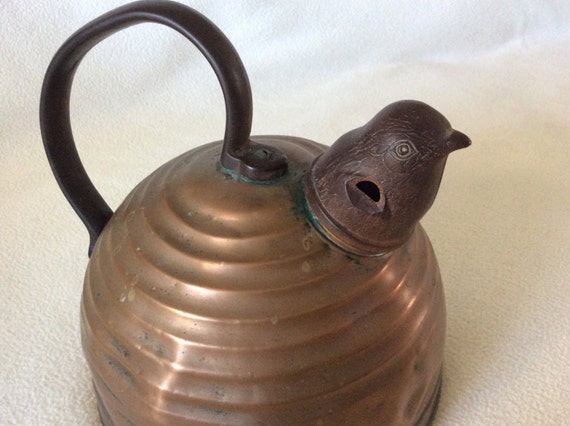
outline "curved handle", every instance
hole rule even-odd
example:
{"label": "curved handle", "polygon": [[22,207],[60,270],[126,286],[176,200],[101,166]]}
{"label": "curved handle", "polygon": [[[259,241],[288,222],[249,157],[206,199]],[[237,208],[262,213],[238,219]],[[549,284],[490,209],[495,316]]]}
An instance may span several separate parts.
{"label": "curved handle", "polygon": [[89,179],[78,155],[72,133],[70,119],[70,94],[74,75],[80,62],[90,49],[105,38],[122,29],[142,22],[153,22],[168,26],[179,32],[194,44],[206,58],[214,70],[222,88],[226,109],[226,125],[221,160],[223,166],[253,180],[267,180],[275,178],[287,172],[287,160],[285,155],[274,148],[254,143],[249,140],[252,116],[252,101],[251,90],[245,69],[236,51],[224,34],[209,20],[191,8],[171,1],[138,1],[116,9],[87,24],[71,36],[56,53],[49,66],[43,84],[40,105],[40,125],[45,149],[53,172],[62,191],[87,228],[90,236],[89,255],[101,231],[113,213]]}

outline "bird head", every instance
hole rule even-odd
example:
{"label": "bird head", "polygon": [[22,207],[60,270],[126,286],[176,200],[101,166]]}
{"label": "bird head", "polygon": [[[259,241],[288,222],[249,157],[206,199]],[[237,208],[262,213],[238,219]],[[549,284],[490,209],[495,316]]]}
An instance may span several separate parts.
{"label": "bird head", "polygon": [[416,101],[399,101],[384,108],[366,124],[341,136],[327,151],[315,159],[305,177],[305,193],[310,211],[317,228],[335,244],[352,253],[364,255],[378,255],[394,249],[403,244],[411,236],[416,224],[432,205],[438,190],[448,154],[453,151],[470,145],[470,139],[462,133],[452,129],[450,123],[437,111],[424,103]]}

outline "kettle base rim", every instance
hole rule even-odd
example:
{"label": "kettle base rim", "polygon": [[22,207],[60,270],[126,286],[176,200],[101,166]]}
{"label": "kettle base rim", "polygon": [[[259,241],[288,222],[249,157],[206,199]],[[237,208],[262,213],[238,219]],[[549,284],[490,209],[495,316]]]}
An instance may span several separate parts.
{"label": "kettle base rim", "polygon": [[[441,371],[435,388],[429,401],[426,405],[419,419],[414,426],[429,426],[433,424],[438,411],[442,388],[442,380],[443,372]],[[93,390],[96,396],[99,419],[102,425],[103,426],[115,426],[111,418],[97,389],[95,382],[93,380],[92,387],[93,385]]]}

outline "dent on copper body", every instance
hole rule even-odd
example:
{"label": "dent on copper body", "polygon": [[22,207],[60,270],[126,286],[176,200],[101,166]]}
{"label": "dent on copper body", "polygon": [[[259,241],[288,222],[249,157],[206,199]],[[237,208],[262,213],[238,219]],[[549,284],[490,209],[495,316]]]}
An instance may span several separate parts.
{"label": "dent on copper body", "polygon": [[[102,423],[106,425],[257,425],[326,425],[429,424],[436,410],[440,390],[445,326],[445,305],[439,269],[429,240],[418,221],[434,201],[448,153],[470,144],[467,137],[451,128],[447,120],[427,105],[413,101],[398,102],[384,109],[366,125],[341,137],[331,148],[305,139],[279,136],[250,137],[251,95],[245,72],[233,48],[214,25],[191,9],[171,2],[142,2],[120,8],[78,31],[56,55],[46,75],[41,100],[42,135],[50,163],[60,186],[90,232],[92,253],[86,273],[81,309],[81,335],[84,352],[91,370]],[[73,74],[84,54],[101,39],[124,26],[143,21],[161,22],[174,27],[198,46],[216,70],[226,101],[227,116],[224,140],[204,145],[173,159],[142,181],[113,214],[90,181],[76,153],[69,118],[69,95]]]}

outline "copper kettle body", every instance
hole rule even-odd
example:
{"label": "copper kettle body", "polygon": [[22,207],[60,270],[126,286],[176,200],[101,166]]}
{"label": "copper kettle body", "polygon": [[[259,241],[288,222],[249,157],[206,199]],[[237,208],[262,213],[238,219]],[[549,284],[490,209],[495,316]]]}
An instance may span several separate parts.
{"label": "copper kettle body", "polygon": [[[42,92],[40,115],[45,148],[58,183],[89,231],[91,240],[81,308],[81,333],[84,352],[91,370],[103,425],[137,424],[250,425],[328,425],[427,424],[435,413],[440,388],[445,328],[445,304],[439,269],[430,242],[419,221],[436,196],[448,153],[470,144],[468,137],[452,128],[441,114],[419,101],[401,101],[384,108],[370,122],[340,137],[331,148],[305,139],[280,136],[251,136],[251,93],[244,67],[229,41],[210,21],[192,9],[173,2],[142,1],[123,6],[86,25],[65,42],[48,68]],[[166,163],[139,184],[113,214],[94,187],[81,164],[72,137],[69,113],[69,94],[74,73],[84,55],[101,40],[126,26],[149,21],[171,26],[193,42],[207,58],[220,80],[226,104],[226,127],[223,140],[201,146]]]}

